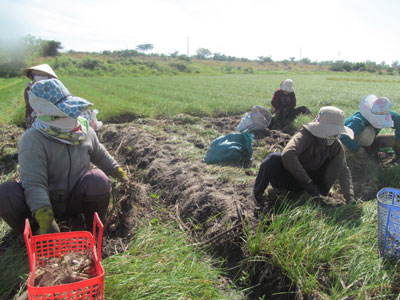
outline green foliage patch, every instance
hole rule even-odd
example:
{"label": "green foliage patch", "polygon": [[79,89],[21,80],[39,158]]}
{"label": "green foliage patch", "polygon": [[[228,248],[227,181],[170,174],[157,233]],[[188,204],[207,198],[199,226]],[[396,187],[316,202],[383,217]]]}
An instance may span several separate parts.
{"label": "green foliage patch", "polygon": [[15,235],[11,235],[7,224],[0,218],[0,241],[4,242],[0,244],[0,294],[0,300],[7,300],[12,299],[11,294],[18,290],[20,285],[24,279],[27,279],[27,275],[29,271],[27,252],[22,239],[17,239]]}
{"label": "green foliage patch", "polygon": [[105,293],[108,298],[116,300],[122,299],[126,300],[133,299],[153,300],[166,299],[233,299],[234,295],[230,294],[231,287],[223,284],[219,279],[220,271],[212,266],[214,262],[204,253],[190,244],[187,234],[180,231],[171,224],[161,224],[154,223],[142,227],[137,233],[126,252],[107,258],[103,262],[106,271],[105,282]]}
{"label": "green foliage patch", "polygon": [[305,205],[299,206],[288,205],[282,210],[277,212],[272,223],[265,227],[259,229],[255,234],[249,233],[246,245],[250,254],[249,260],[267,262],[273,265],[278,265],[282,267],[286,276],[299,286],[303,292],[309,295],[313,295],[318,299],[397,299],[399,288],[396,278],[397,262],[389,263],[379,256],[376,235],[376,203],[372,202],[359,203],[341,207],[321,209],[309,202]]}
{"label": "green foliage patch", "polygon": [[[296,89],[297,105],[307,105],[315,116],[321,106],[333,105],[342,109],[349,115],[358,109],[358,105],[364,96],[371,93],[391,99],[395,110],[399,110],[400,89],[397,88],[397,81],[390,80],[388,76],[368,76],[368,80],[360,80],[358,76],[349,77],[344,80],[338,75],[337,80],[332,80],[334,75],[299,74],[295,72],[279,74],[257,74],[249,75],[239,74],[212,76],[208,75],[119,77],[60,77],[71,93],[91,101],[100,112],[99,116],[103,121],[114,120],[121,114],[128,114],[134,117],[173,117],[181,113],[196,116],[219,116],[244,113],[254,105],[270,107],[270,100],[274,91],[278,88],[281,81],[286,78],[291,78],[295,81]],[[21,79],[2,79],[0,83],[0,109],[6,113],[0,115],[0,123],[12,123],[17,124],[22,121],[24,109],[23,92],[25,80]]]}

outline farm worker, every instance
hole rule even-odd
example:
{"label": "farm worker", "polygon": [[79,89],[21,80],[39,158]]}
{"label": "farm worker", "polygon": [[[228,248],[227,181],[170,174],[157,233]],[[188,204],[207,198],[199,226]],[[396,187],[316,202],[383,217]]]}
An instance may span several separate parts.
{"label": "farm worker", "polygon": [[285,147],[282,153],[276,152],[268,155],[261,164],[258,173],[253,190],[254,197],[257,203],[262,206],[262,195],[269,184],[276,188],[283,188],[292,191],[300,191],[304,190],[318,201],[322,201],[321,196],[326,196],[337,179],[338,179],[344,196],[347,202],[353,201],[354,196],[351,175],[345,159],[345,154],[342,145],[338,139],[339,134],[345,134],[352,138],[353,134],[352,130],[344,126],[345,113],[337,107],[331,106],[327,106],[321,108],[316,119],[309,123],[304,125],[291,139]]}
{"label": "farm worker", "polygon": [[[392,110],[392,103],[387,97],[378,97],[372,94],[364,97],[360,104],[359,110],[357,111],[345,120],[345,125],[353,130],[354,134],[354,140],[349,138],[346,136],[340,136],[341,141],[350,155],[361,162],[368,158],[368,148],[372,153],[380,149],[378,148],[392,147],[397,157],[400,158],[400,115]],[[395,128],[395,135],[385,134],[378,135],[378,134],[382,128]]]}
{"label": "farm worker", "polygon": [[34,66],[24,69],[24,75],[28,77],[32,81],[27,83],[28,86],[24,89],[25,109],[25,126],[27,129],[31,127],[35,117],[32,113],[33,113],[33,109],[29,103],[29,96],[28,92],[31,88],[32,84],[38,81],[52,78],[59,79],[55,73],[52,69],[48,64],[43,64]]}
{"label": "farm worker", "polygon": [[[10,227],[18,233],[23,233],[25,218],[33,217],[39,226],[38,234],[58,232],[59,228],[55,220],[56,216],[76,216],[83,213],[88,229],[93,223],[93,215],[96,211],[104,223],[109,202],[111,188],[110,181],[107,175],[111,175],[121,181],[128,181],[127,175],[99,141],[94,130],[88,125],[88,121],[79,115],[93,104],[84,99],[72,96],[60,81],[56,79],[36,81],[29,91],[29,101],[37,117],[29,130],[25,132],[18,144],[18,155],[20,179],[20,183],[12,182],[7,182],[0,185],[0,215]],[[92,163],[99,168],[91,167]]]}
{"label": "farm worker", "polygon": [[296,108],[296,100],[294,83],[292,79],[286,79],[280,83],[280,88],[274,92],[271,102],[272,110],[275,115],[269,127],[271,127],[278,121],[292,122],[299,114],[312,114],[307,107],[303,106]]}

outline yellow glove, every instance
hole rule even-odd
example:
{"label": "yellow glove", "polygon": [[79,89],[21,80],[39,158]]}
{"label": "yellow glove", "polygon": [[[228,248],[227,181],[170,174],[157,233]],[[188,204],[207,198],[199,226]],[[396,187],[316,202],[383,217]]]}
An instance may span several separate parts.
{"label": "yellow glove", "polygon": [[39,225],[39,234],[45,234],[50,233],[61,232],[60,231],[59,227],[55,221],[54,216],[53,210],[52,210],[51,206],[46,206],[37,210],[35,214],[35,218]]}
{"label": "yellow glove", "polygon": [[111,175],[115,178],[119,180],[120,181],[124,182],[128,182],[129,180],[127,175],[124,170],[120,167],[115,167],[117,168],[114,168]]}
{"label": "yellow glove", "polygon": [[396,140],[394,144],[393,149],[397,158],[400,158],[400,140]]}

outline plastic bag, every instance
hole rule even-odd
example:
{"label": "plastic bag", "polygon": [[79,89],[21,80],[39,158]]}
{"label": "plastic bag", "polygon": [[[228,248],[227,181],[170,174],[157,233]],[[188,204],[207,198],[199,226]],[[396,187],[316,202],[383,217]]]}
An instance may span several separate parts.
{"label": "plastic bag", "polygon": [[246,163],[250,162],[252,158],[253,150],[251,144],[254,137],[252,133],[246,131],[242,133],[233,133],[218,137],[212,141],[206,154],[203,161],[209,164],[228,162]]}
{"label": "plastic bag", "polygon": [[83,112],[80,116],[88,120],[90,126],[96,131],[98,131],[103,125],[103,123],[102,122],[97,120],[97,116],[98,110],[96,109],[92,110],[88,110]]}
{"label": "plastic bag", "polygon": [[246,130],[251,130],[254,128],[254,124],[252,119],[251,116],[251,112],[246,112],[244,116],[242,118],[238,126],[237,125],[236,131],[242,132]]}
{"label": "plastic bag", "polygon": [[262,130],[267,128],[270,123],[272,118],[272,114],[265,108],[261,106],[253,106],[251,112],[251,117],[253,121],[254,125],[254,130]]}
{"label": "plastic bag", "polygon": [[272,114],[265,108],[261,106],[253,106],[250,112],[246,112],[236,129],[237,131],[242,132],[246,130],[250,131],[257,130],[261,130],[266,129],[269,125],[271,121],[272,117]]}

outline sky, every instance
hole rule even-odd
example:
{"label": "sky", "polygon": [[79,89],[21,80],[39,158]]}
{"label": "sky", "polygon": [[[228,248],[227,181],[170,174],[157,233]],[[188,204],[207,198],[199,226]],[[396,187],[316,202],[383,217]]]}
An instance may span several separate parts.
{"label": "sky", "polygon": [[256,59],[260,56],[270,56],[273,60],[296,59],[308,58],[313,61],[342,60],[356,62],[373,61],[378,63],[400,61],[400,0],[394,0],[147,0],[0,0],[0,42],[28,35],[47,40],[55,40],[61,42],[64,50],[98,52],[106,50],[113,50],[135,49],[137,45],[149,43],[154,45],[153,53],[168,54],[177,51],[181,54],[195,55],[198,48],[207,48],[213,53]]}

